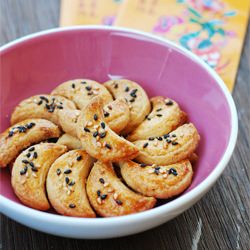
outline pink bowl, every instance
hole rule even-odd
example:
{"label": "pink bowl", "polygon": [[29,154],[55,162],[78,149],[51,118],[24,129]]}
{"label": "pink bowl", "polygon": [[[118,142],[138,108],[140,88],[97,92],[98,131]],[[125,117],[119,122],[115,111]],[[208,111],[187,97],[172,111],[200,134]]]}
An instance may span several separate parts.
{"label": "pink bowl", "polygon": [[177,101],[198,129],[201,136],[201,140],[198,150],[200,159],[195,167],[195,172],[192,184],[186,192],[177,198],[163,205],[146,212],[115,218],[100,218],[92,219],[64,217],[51,213],[37,211],[22,205],[13,193],[10,183],[10,171],[4,168],[1,172],[1,209],[4,214],[26,225],[42,231],[63,236],[79,238],[105,238],[126,235],[146,230],[162,223],[176,216],[188,208],[201,198],[210,188],[222,172],[230,158],[235,145],[237,134],[237,116],[235,106],[230,94],[217,74],[204,63],[191,53],[170,42],[145,33],[126,29],[92,26],[49,30],[22,38],[3,46],[0,51],[1,68],[0,95],[0,103],[1,113],[0,128],[1,132],[8,127],[11,112],[20,100],[36,94],[48,93],[59,84],[69,79],[88,78],[103,82],[109,79],[127,78],[140,83],[150,96],[161,95],[172,98]]}

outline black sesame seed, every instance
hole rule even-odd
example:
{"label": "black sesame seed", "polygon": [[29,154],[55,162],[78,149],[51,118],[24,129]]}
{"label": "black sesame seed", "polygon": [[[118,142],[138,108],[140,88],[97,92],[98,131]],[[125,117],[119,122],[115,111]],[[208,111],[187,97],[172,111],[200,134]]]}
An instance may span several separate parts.
{"label": "black sesame seed", "polygon": [[170,135],[168,134],[164,134],[164,139],[168,138]]}
{"label": "black sesame seed", "polygon": [[68,185],[71,186],[73,186],[75,183],[76,182],[72,180]]}
{"label": "black sesame seed", "polygon": [[86,132],[90,132],[90,130],[86,127],[84,127],[84,131]]}
{"label": "black sesame seed", "polygon": [[98,119],[98,118],[97,114],[94,114],[94,117],[93,117],[96,122]]}
{"label": "black sesame seed", "polygon": [[169,138],[166,139],[167,143],[171,143],[172,142],[171,139],[167,139]]}
{"label": "black sesame seed", "polygon": [[35,127],[35,123],[30,123],[26,125],[26,128],[31,129],[34,125]]}
{"label": "black sesame seed", "polygon": [[162,117],[162,114],[158,114],[155,116],[159,117]]}
{"label": "black sesame seed", "polygon": [[70,169],[66,169],[64,172],[64,174],[69,174],[73,171]]}
{"label": "black sesame seed", "polygon": [[38,172],[38,167],[37,169],[34,165],[34,168],[32,165],[31,170],[34,172]]}
{"label": "black sesame seed", "polygon": [[99,179],[100,183],[104,184],[105,182],[103,178],[101,178]]}
{"label": "black sesame seed", "polygon": [[59,169],[58,170],[57,168],[56,173],[58,176],[61,174],[61,170]]}
{"label": "black sesame seed", "polygon": [[98,197],[100,197],[101,193],[100,189],[99,191],[98,189],[97,192]]}
{"label": "black sesame seed", "polygon": [[35,168],[35,166],[33,162],[28,162],[29,165],[33,168]]}
{"label": "black sesame seed", "polygon": [[158,140],[161,141],[164,139],[161,137],[157,137]]}
{"label": "black sesame seed", "polygon": [[116,89],[118,88],[118,84],[116,82],[114,85],[115,90]]}
{"label": "black sesame seed", "polygon": [[69,204],[69,208],[75,208],[77,206],[74,204]]}
{"label": "black sesame seed", "polygon": [[149,137],[148,139],[149,141],[153,141],[154,139],[154,137]]}
{"label": "black sesame seed", "polygon": [[81,84],[86,84],[88,82],[85,81],[81,81]]}
{"label": "black sesame seed", "polygon": [[147,164],[141,163],[140,166],[141,167],[143,168],[147,166]]}
{"label": "black sesame seed", "polygon": [[176,137],[176,134],[173,134],[170,136],[175,137]]}
{"label": "black sesame seed", "polygon": [[120,200],[116,200],[116,202],[118,205],[122,205],[124,203]]}
{"label": "black sesame seed", "polygon": [[168,170],[169,175],[170,174],[174,174],[172,175],[177,176],[178,174],[176,170],[177,169],[171,168]]}
{"label": "black sesame seed", "polygon": [[68,184],[70,180],[68,177],[65,177],[65,181],[67,185]]}
{"label": "black sesame seed", "polygon": [[179,143],[175,141],[174,142],[173,140],[172,145],[177,145]]}
{"label": "black sesame seed", "polygon": [[155,167],[154,172],[154,173],[158,175],[159,173],[159,169],[156,169]]}
{"label": "black sesame seed", "polygon": [[31,153],[27,153],[26,156],[27,157],[29,158],[31,155]]}
{"label": "black sesame seed", "polygon": [[9,131],[8,137],[12,137],[14,135],[14,131]]}
{"label": "black sesame seed", "polygon": [[125,88],[125,92],[128,92],[129,91],[129,87],[128,86]]}
{"label": "black sesame seed", "polygon": [[104,113],[104,117],[108,117],[109,115],[109,113],[105,111]]}
{"label": "black sesame seed", "polygon": [[111,149],[113,148],[108,144],[106,142],[105,146],[106,148]]}
{"label": "black sesame seed", "polygon": [[160,170],[160,169],[159,165],[158,167],[155,167],[155,170]]}
{"label": "black sesame seed", "polygon": [[135,101],[135,99],[133,97],[130,101],[131,103]]}
{"label": "black sesame seed", "polygon": [[151,121],[150,120],[152,119],[148,117],[147,120]]}
{"label": "black sesame seed", "polygon": [[22,163],[27,164],[29,164],[29,161],[24,159],[23,161],[22,159]]}
{"label": "black sesame seed", "polygon": [[53,113],[54,112],[54,108],[50,109],[49,108],[48,112]]}
{"label": "black sesame seed", "polygon": [[92,87],[91,86],[87,86],[84,88],[88,91],[91,91]]}
{"label": "black sesame seed", "polygon": [[136,98],[138,96],[132,91],[130,94],[130,96]]}
{"label": "black sesame seed", "polygon": [[162,108],[160,108],[156,110],[158,112],[162,110]]}
{"label": "black sesame seed", "polygon": [[93,134],[93,137],[97,137],[99,133],[97,132],[99,131],[95,131]]}
{"label": "black sesame seed", "polygon": [[63,109],[63,106],[57,106],[58,109]]}
{"label": "black sesame seed", "polygon": [[136,98],[137,96],[136,97],[136,92],[139,90],[135,89],[133,90],[132,90],[130,94],[131,96]]}
{"label": "black sesame seed", "polygon": [[93,94],[92,90],[90,93],[89,91],[87,95],[89,96],[93,95]]}
{"label": "black sesame seed", "polygon": [[99,134],[100,138],[104,138],[106,136],[106,132],[105,131]]}
{"label": "black sesame seed", "polygon": [[35,150],[35,147],[32,147],[27,150],[30,152],[31,152]]}
{"label": "black sesame seed", "polygon": [[49,102],[48,98],[47,98],[44,96],[40,96],[40,99],[45,101],[47,104]]}
{"label": "black sesame seed", "polygon": [[166,102],[166,105],[169,106],[173,105],[173,101],[171,100],[170,100]]}
{"label": "black sesame seed", "polygon": [[22,133],[26,132],[27,128],[26,130],[26,127],[22,126],[19,126],[17,127],[20,133]]}
{"label": "black sesame seed", "polygon": [[22,175],[26,174],[26,173],[28,169],[28,167],[26,166],[20,171],[20,175]]}
{"label": "black sesame seed", "polygon": [[37,152],[34,152],[33,154],[33,158],[36,159],[38,156]]}
{"label": "black sesame seed", "polygon": [[81,155],[77,157],[76,160],[79,161],[83,158],[82,157]]}
{"label": "black sesame seed", "polygon": [[105,123],[104,122],[100,122],[102,123],[100,124],[103,129],[105,129]]}
{"label": "black sesame seed", "polygon": [[36,104],[40,105],[44,102],[41,100]]}
{"label": "black sesame seed", "polygon": [[71,88],[75,88],[75,84],[73,82],[71,86],[73,87]]}
{"label": "black sesame seed", "polygon": [[148,143],[144,143],[143,146],[143,148],[146,148],[148,145]]}
{"label": "black sesame seed", "polygon": [[103,194],[100,196],[101,200],[105,200],[107,198],[107,194]]}

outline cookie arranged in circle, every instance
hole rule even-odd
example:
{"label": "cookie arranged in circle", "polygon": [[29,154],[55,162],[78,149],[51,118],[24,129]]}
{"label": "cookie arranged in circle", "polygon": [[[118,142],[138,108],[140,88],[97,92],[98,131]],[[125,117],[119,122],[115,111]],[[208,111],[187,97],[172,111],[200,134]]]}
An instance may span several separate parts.
{"label": "cookie arranged in circle", "polygon": [[95,217],[95,214],[90,205],[87,197],[86,190],[86,180],[93,164],[93,158],[88,155],[85,151],[81,150],[73,150],[64,154],[57,159],[52,165],[49,171],[46,184],[48,196],[51,204],[55,210],[59,213],[63,215],[79,217]]}
{"label": "cookie arranged in circle", "polygon": [[187,117],[184,112],[180,109],[178,104],[174,101],[168,98],[167,99],[161,96],[151,98],[152,110],[147,116],[145,120],[134,130],[131,133],[127,138],[128,140],[132,141],[148,139],[149,137],[156,136],[161,136],[169,133],[185,122]]}
{"label": "cookie arranged in circle", "polygon": [[127,126],[130,120],[130,110],[128,105],[125,99],[121,98],[120,99],[116,99],[115,101],[108,103],[110,104],[105,105],[103,109],[104,113],[104,119],[105,121],[114,132],[119,133]]}
{"label": "cookie arranged in circle", "polygon": [[75,110],[76,108],[75,104],[71,101],[61,96],[45,95],[36,95],[24,100],[19,103],[14,110],[11,116],[11,125],[24,120],[31,118],[38,118],[45,119],[49,120],[58,125],[59,125],[59,116],[65,116],[65,112],[69,110]]}
{"label": "cookie arranged in circle", "polygon": [[32,146],[25,150],[19,155],[14,163],[12,171],[11,183],[15,193],[22,202],[23,203],[28,206],[40,210],[48,210],[50,207],[46,194],[45,184],[48,171],[54,161],[61,155],[66,152],[67,148],[65,146],[52,143],[43,143]]}
{"label": "cookie arranged in circle", "polygon": [[157,137],[152,137],[147,140],[139,140],[133,143],[139,148],[140,152],[136,159],[139,162],[148,164],[167,165],[178,162],[182,160],[186,159],[193,154],[198,145],[200,138],[197,130],[193,124],[189,123],[190,124],[185,124],[179,127],[175,130],[170,133],[163,136]]}
{"label": "cookie arranged in circle", "polygon": [[56,87],[51,93],[53,95],[59,95],[67,98],[75,103],[78,109],[82,109],[86,107],[86,106],[93,98],[97,96],[101,97],[104,101],[105,105],[106,104],[110,102],[114,100],[113,99],[111,95],[105,87],[101,84],[95,81],[87,79],[73,79],[75,80],[70,80],[63,83]]}
{"label": "cookie arranged in circle", "polygon": [[106,122],[105,123],[103,108],[103,99],[97,97],[91,101],[81,113],[77,123],[77,131],[78,137],[81,141],[83,148],[93,157],[105,162],[110,161],[116,161],[128,159],[133,159],[138,154],[138,150],[135,145],[121,137],[111,130]]}
{"label": "cookie arranged in circle", "polygon": [[12,126],[3,132],[0,136],[0,167],[6,167],[10,163],[15,160],[15,159],[22,150],[28,147],[33,144],[38,143],[47,139],[59,137],[61,133],[60,129],[53,123],[47,120],[43,119],[27,119],[16,124]]}
{"label": "cookie arranged in circle", "polygon": [[144,195],[162,199],[167,199],[180,194],[191,184],[193,173],[191,164],[188,159],[171,165],[161,166],[154,164],[153,165],[141,164],[131,161],[122,162],[119,164],[121,169],[121,174],[123,178],[129,187],[138,192]]}
{"label": "cookie arranged in circle", "polygon": [[153,207],[156,203],[156,199],[152,197],[146,197],[142,195],[136,193],[131,190],[125,186],[122,182],[116,175],[113,168],[111,163],[105,163],[98,161],[94,164],[87,181],[87,192],[89,200],[92,206],[96,212],[100,215],[104,217],[108,217],[125,215],[143,211],[147,210]]}
{"label": "cookie arranged in circle", "polygon": [[110,92],[116,99],[119,98],[125,98],[127,101],[129,105],[130,109],[130,121],[122,133],[127,134],[133,130],[144,120],[146,115],[150,112],[150,103],[148,97],[146,93],[140,85],[135,82],[128,80],[124,79],[121,79],[117,80],[111,80],[104,83],[104,84]]}

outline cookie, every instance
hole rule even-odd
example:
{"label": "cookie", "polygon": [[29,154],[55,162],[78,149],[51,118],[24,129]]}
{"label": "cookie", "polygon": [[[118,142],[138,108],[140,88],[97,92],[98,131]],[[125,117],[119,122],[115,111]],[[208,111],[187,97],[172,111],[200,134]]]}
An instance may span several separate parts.
{"label": "cookie", "polygon": [[54,89],[51,94],[54,95],[59,95],[67,98],[75,103],[78,109],[83,109],[94,97],[99,96],[103,99],[105,104],[109,103],[109,102],[113,101],[113,99],[111,95],[105,87],[101,84],[95,81],[87,79],[73,79],[75,80],[70,80],[61,84]]}
{"label": "cookie", "polygon": [[161,199],[167,199],[180,194],[191,184],[193,173],[191,164],[187,159],[178,163],[170,165],[164,166],[160,166],[155,164],[151,165],[141,164],[131,161],[121,162],[120,165],[121,170],[121,174],[127,185],[136,191],[144,195],[153,197]]}
{"label": "cookie", "polygon": [[59,128],[53,123],[47,120],[41,119],[27,119],[16,124],[12,126],[3,132],[0,136],[0,167],[5,167],[16,158],[21,151],[26,148],[33,144],[38,143],[47,139],[59,137],[61,133]]}
{"label": "cookie", "polygon": [[77,149],[81,149],[82,147],[81,143],[79,139],[68,134],[64,134],[58,139],[57,143],[61,145],[65,145],[69,150]]}
{"label": "cookie", "polygon": [[125,215],[139,212],[147,210],[153,207],[156,203],[156,199],[152,197],[146,197],[142,195],[136,193],[126,187],[116,175],[114,171],[111,163],[105,163],[97,161],[91,171],[87,181],[87,194],[90,202],[95,211],[100,215],[104,217],[108,217]]}
{"label": "cookie", "polygon": [[60,96],[44,95],[36,95],[22,101],[18,105],[14,110],[11,116],[11,123],[12,125],[23,120],[31,118],[38,118],[45,119],[49,120],[58,125],[60,125],[59,120],[59,116],[65,117],[65,111],[71,111],[76,109],[75,104],[71,101],[65,98]]}
{"label": "cookie", "polygon": [[50,207],[48,200],[46,196],[45,183],[48,171],[53,162],[61,155],[66,152],[67,148],[61,145],[50,143],[43,143],[32,146],[25,150],[19,155],[14,163],[12,171],[11,183],[15,193],[22,203],[30,207],[40,210],[48,210]]}
{"label": "cookie", "polygon": [[118,80],[111,80],[104,83],[104,85],[116,99],[119,98],[125,98],[127,101],[130,107],[130,120],[126,128],[124,129],[123,134],[127,134],[133,130],[144,120],[146,115],[150,112],[151,106],[150,108],[150,103],[147,95],[143,88],[141,87],[135,82],[128,80],[124,79],[120,79]]}
{"label": "cookie", "polygon": [[104,106],[103,110],[104,112],[104,118],[105,122],[109,125],[110,129],[117,133],[120,133],[128,124],[130,120],[130,112],[129,107],[125,99],[121,98],[120,98]]}
{"label": "cookie", "polygon": [[161,136],[167,134],[181,125],[186,121],[186,116],[184,112],[180,109],[178,104],[172,100],[168,98],[167,99],[161,96],[151,98],[152,110],[151,112],[141,124],[134,130],[131,133],[127,138],[128,140],[132,141],[148,139],[150,137],[157,136]]}
{"label": "cookie", "polygon": [[90,205],[87,196],[85,187],[87,178],[90,170],[93,165],[93,159],[85,151],[81,150],[73,150],[64,154],[57,159],[52,165],[49,171],[46,183],[47,191],[49,200],[54,209],[59,213],[63,215],[79,217],[95,217],[95,214]]}
{"label": "cookie", "polygon": [[121,137],[111,130],[107,124],[104,119],[103,105],[103,101],[100,97],[96,97],[91,101],[81,113],[77,123],[77,131],[78,137],[81,141],[83,148],[93,157],[105,162],[110,161],[117,161],[127,159],[133,159],[138,153],[138,149],[130,142]]}
{"label": "cookie", "polygon": [[153,137],[146,140],[139,140],[134,142],[134,143],[140,151],[139,155],[137,156],[136,160],[141,163],[163,165],[167,165],[175,163],[185,159],[189,158],[195,150],[197,148],[200,137],[197,130],[193,124],[189,123],[190,124],[185,124],[179,127],[175,130],[170,133],[160,137]]}

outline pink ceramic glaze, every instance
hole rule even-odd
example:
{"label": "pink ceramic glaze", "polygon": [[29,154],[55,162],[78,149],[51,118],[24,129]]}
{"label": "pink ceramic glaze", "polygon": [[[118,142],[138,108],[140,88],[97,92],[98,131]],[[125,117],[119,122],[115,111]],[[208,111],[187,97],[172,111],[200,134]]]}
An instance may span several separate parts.
{"label": "pink ceramic glaze", "polygon": [[[51,220],[55,219],[59,224],[65,222],[80,223],[79,226],[98,221],[108,230],[111,221],[117,220],[122,223],[126,217],[128,221],[141,222],[144,217],[148,224],[141,228],[105,233],[93,228],[92,234],[85,232],[73,234],[69,232],[53,233],[71,237],[84,238],[101,238],[125,235],[150,228],[172,218],[189,207],[207,191],[219,176],[226,165],[234,148],[237,132],[237,118],[234,104],[228,92],[216,73],[189,52],[171,43],[159,38],[139,32],[123,29],[92,27],[82,28],[74,28],[60,29],[44,32],[20,40],[2,48],[0,56],[1,63],[0,100],[1,115],[0,126],[1,132],[9,126],[10,113],[18,102],[32,95],[48,93],[59,84],[70,79],[83,78],[88,78],[103,82],[110,79],[126,78],[138,82],[147,92],[150,97],[160,95],[172,98],[177,101],[198,129],[201,136],[201,140],[198,150],[199,160],[195,167],[192,185],[184,194],[166,204],[143,213],[116,218],[106,218],[88,219],[70,218],[33,210],[20,204],[12,190],[10,182],[10,172],[7,168],[1,171],[1,193],[3,200],[3,212],[18,221],[40,230],[52,233],[47,227],[32,225],[24,222],[18,215],[32,211],[34,218],[41,216]],[[158,223],[150,222],[149,218],[154,218],[158,215]],[[6,212],[11,204],[13,210],[11,214]],[[163,212],[170,214],[162,216]],[[131,227],[136,224],[131,223]]]}

